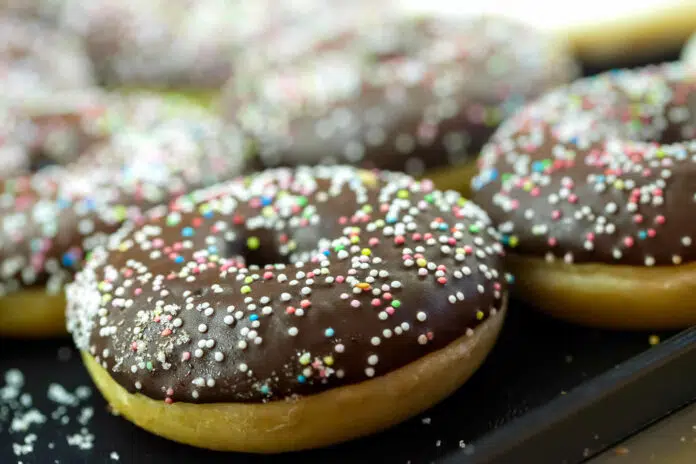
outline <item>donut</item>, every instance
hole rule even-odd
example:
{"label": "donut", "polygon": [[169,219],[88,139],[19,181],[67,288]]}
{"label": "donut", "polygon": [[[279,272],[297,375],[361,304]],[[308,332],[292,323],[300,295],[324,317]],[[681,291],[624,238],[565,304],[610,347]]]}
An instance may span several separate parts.
{"label": "donut", "polygon": [[315,39],[315,45],[279,66],[270,65],[263,69],[251,68],[247,74],[240,69],[224,88],[221,106],[225,118],[239,125],[256,144],[260,162],[266,167],[342,163],[370,169],[377,168],[404,172],[414,176],[428,175],[441,188],[460,189],[468,185],[467,174],[480,148],[500,120],[517,109],[525,100],[574,77],[577,68],[561,44],[515,22],[491,18],[481,18],[451,21],[437,16],[417,17],[395,14],[374,23],[363,24],[348,31]]}
{"label": "donut", "polygon": [[298,16],[307,16],[317,2],[291,2],[287,5],[268,0],[243,1],[213,0],[151,0],[144,2],[137,0],[127,0],[116,2],[109,0],[69,0],[63,9],[61,23],[84,37],[101,79],[106,86],[131,89],[168,90],[192,92],[194,96],[206,96],[210,101],[210,94],[220,88],[231,75],[235,58],[241,48],[250,43],[260,42],[264,36],[292,21]]}
{"label": "donut", "polygon": [[493,2],[461,2],[450,0],[401,0],[400,4],[406,10],[412,12],[436,12],[453,16],[469,16],[483,13],[502,15],[519,20],[566,40],[575,54],[586,64],[596,67],[627,65],[664,56],[665,52],[676,52],[696,28],[696,0],[634,0],[630,2],[594,0],[587,1],[570,8],[564,2],[551,3],[546,0],[530,0],[523,2],[515,0],[500,0]]}
{"label": "donut", "polygon": [[60,31],[39,21],[0,14],[0,99],[9,97],[20,98],[41,92],[67,91],[92,87],[95,83],[93,71],[90,60],[79,38],[67,32]]}
{"label": "donut", "polygon": [[341,165],[271,169],[186,195],[169,207],[156,208],[140,226],[127,225],[108,240],[107,246],[96,249],[67,291],[67,325],[98,388],[116,411],[140,427],[171,440],[215,450],[269,453],[320,447],[381,430],[423,410],[452,392],[475,371],[493,345],[505,315],[507,277],[502,268],[502,247],[484,212],[455,192],[435,191],[431,181],[417,181],[405,174],[369,171]]}
{"label": "donut", "polygon": [[[206,119],[196,112],[197,107],[185,109],[153,96],[144,95],[136,99],[106,98],[105,105],[67,106],[50,114],[51,118],[41,118],[47,114],[9,112],[15,119],[0,147],[0,154],[9,146],[10,160],[26,157],[27,161],[12,169],[0,172],[0,336],[43,337],[65,333],[63,285],[70,281],[86,255],[125,220],[138,220],[143,211],[190,189],[207,185],[239,175],[243,167],[244,138],[232,128],[225,128],[217,117],[208,115]],[[66,158],[51,158],[50,162],[37,165],[34,161],[58,140],[54,136],[52,144],[42,136],[56,132],[67,136],[68,146],[81,150],[79,155]],[[41,138],[32,141],[31,134]]]}
{"label": "donut", "polygon": [[696,195],[696,71],[676,62],[630,70],[618,70],[582,79],[544,96],[501,125],[482,152],[479,173],[472,182],[473,199],[489,213],[509,251],[508,258],[510,269],[517,279],[516,294],[550,314],[577,323],[600,327],[628,329],[680,328],[696,323],[696,308],[690,296],[696,288],[696,257],[692,241],[696,230],[690,215]]}

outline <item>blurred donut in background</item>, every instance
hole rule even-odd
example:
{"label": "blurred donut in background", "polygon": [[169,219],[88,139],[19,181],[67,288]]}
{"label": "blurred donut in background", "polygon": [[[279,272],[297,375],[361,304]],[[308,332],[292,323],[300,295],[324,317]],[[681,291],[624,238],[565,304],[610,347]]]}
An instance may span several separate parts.
{"label": "blurred donut in background", "polygon": [[152,0],[144,2],[140,0],[126,0],[115,2],[108,0],[68,0],[62,12],[62,24],[83,36],[103,84],[109,87],[126,87],[185,90],[218,90],[230,76],[236,57],[249,42],[262,42],[264,37],[301,19],[312,21],[317,11],[336,13],[336,8],[350,3],[343,1],[327,3],[316,1],[277,2],[270,0],[245,0],[232,2],[224,0]]}
{"label": "blurred donut in background", "polygon": [[638,61],[650,60],[667,52],[677,52],[683,43],[696,28],[696,0],[586,0],[578,3],[552,2],[545,0],[529,0],[522,2],[515,0],[498,0],[491,2],[463,2],[455,0],[400,0],[400,5],[406,10],[416,12],[439,12],[452,16],[458,16],[484,13],[502,15],[522,21],[568,41],[576,55],[586,64],[599,67],[629,65]]}
{"label": "blurred donut in background", "polygon": [[222,111],[227,119],[236,123],[254,139],[260,160],[264,167],[346,163],[362,167],[402,171],[415,176],[429,176],[441,188],[464,189],[468,184],[468,177],[479,150],[500,121],[514,112],[528,100],[577,76],[578,68],[563,44],[517,22],[490,17],[448,19],[432,15],[420,17],[396,14],[316,37],[285,61],[240,66],[223,90]]}
{"label": "blurred donut in background", "polygon": [[0,98],[11,98],[40,93],[81,89],[92,87],[96,83],[91,62],[79,38],[67,32],[58,30],[40,21],[7,15],[0,16]]}
{"label": "blurred donut in background", "polygon": [[[233,128],[225,127],[219,119],[196,105],[146,94],[126,97],[111,93],[83,99],[42,96],[0,107],[0,152],[7,150],[5,159],[24,160],[12,169],[0,170],[0,336],[43,337],[65,333],[63,287],[81,266],[83,258],[126,220],[137,221],[145,211],[193,189],[235,177],[243,171],[245,160],[244,138]],[[54,153],[66,155],[58,159]]]}

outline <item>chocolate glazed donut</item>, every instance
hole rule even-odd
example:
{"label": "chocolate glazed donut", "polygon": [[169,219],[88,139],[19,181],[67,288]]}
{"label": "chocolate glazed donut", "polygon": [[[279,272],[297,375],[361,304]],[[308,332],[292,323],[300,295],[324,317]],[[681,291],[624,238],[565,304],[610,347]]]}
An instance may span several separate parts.
{"label": "chocolate glazed donut", "polygon": [[434,190],[430,181],[416,181],[406,175],[363,171],[343,166],[270,170],[188,195],[170,207],[156,208],[142,225],[126,227],[112,237],[107,248],[99,248],[68,290],[68,326],[99,388],[115,409],[146,430],[184,443],[220,450],[275,452],[326,445],[370,433],[400,421],[437,402],[464,382],[482,361],[495,339],[505,314],[506,278],[501,268],[501,248],[484,212],[455,193]]}
{"label": "chocolate glazed donut", "polygon": [[696,308],[691,297],[696,286],[696,249],[691,245],[696,228],[690,216],[696,196],[696,71],[680,64],[673,63],[633,70],[620,70],[577,81],[538,100],[501,126],[481,155],[481,171],[473,183],[474,197],[490,214],[511,251],[510,261],[518,276],[520,295],[543,309],[570,320],[586,324],[626,328],[676,328],[696,323]]}
{"label": "chocolate glazed donut", "polygon": [[[3,144],[14,149],[9,154],[26,159],[10,172],[0,172],[0,334],[16,336],[44,336],[65,333],[63,287],[80,267],[85,255],[119,227],[124,220],[139,220],[143,211],[194,188],[209,185],[238,175],[244,166],[244,138],[232,128],[225,128],[219,120],[195,106],[168,102],[157,97],[142,94],[125,99],[115,95],[78,105],[73,99],[56,106],[50,98],[46,101],[34,100],[30,108],[13,107],[9,114],[13,123]],[[70,156],[51,156],[57,153]]]}
{"label": "chocolate glazed donut", "polygon": [[265,68],[239,69],[225,88],[222,106],[227,118],[237,123],[255,139],[261,162],[267,167],[325,163],[345,163],[367,168],[388,169],[432,177],[441,188],[465,188],[469,181],[462,177],[462,168],[471,164],[483,144],[500,121],[520,107],[526,100],[575,77],[578,69],[561,44],[520,24],[497,18],[451,19],[432,17],[417,18],[392,15],[377,22],[360,25],[349,32],[316,39],[315,47],[280,66],[269,65]]}

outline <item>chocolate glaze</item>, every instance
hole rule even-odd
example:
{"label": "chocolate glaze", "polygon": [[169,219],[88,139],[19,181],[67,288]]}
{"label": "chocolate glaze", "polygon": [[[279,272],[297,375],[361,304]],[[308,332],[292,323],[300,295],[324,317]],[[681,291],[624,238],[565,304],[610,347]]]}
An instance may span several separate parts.
{"label": "chocolate glaze", "polygon": [[92,354],[125,389],[169,402],[265,402],[314,393],[384,375],[446,345],[473,330],[500,309],[507,284],[501,268],[502,249],[484,212],[456,193],[435,191],[430,181],[418,182],[403,174],[375,172],[369,174],[344,166],[270,170],[188,195],[170,208],[158,208],[142,226],[126,227],[112,237],[107,248],[97,250],[68,290],[68,326],[79,348]]}
{"label": "chocolate glaze", "polygon": [[523,104],[526,100],[576,76],[578,69],[562,45],[527,27],[503,19],[483,18],[469,19],[415,18],[397,15],[355,26],[346,33],[344,29],[315,38],[315,45],[279,65],[271,64],[263,68],[238,69],[225,88],[222,106],[227,118],[237,123],[256,140],[261,160],[267,167],[340,162],[371,168],[392,169],[418,175],[428,169],[471,161],[497,124]]}
{"label": "chocolate glaze", "polygon": [[93,70],[89,58],[78,37],[64,31],[60,31],[40,21],[0,14],[0,100],[10,97],[21,97],[47,91],[64,91],[91,87],[94,83]]}
{"label": "chocolate glaze", "polygon": [[[137,220],[144,211],[190,189],[208,185],[239,175],[244,165],[245,140],[234,128],[224,127],[221,121],[195,106],[171,102],[145,93],[127,97],[111,95],[90,105],[54,108],[50,106],[35,106],[21,115],[34,126],[46,128],[46,115],[52,115],[66,131],[77,136],[78,144],[72,148],[87,148],[68,163],[45,166],[33,173],[21,175],[0,174],[0,296],[31,287],[45,288],[48,293],[58,294],[81,264],[83,257],[126,219]],[[27,138],[5,140],[28,153],[30,160],[46,146]],[[18,137],[17,130],[9,134]]]}
{"label": "chocolate glaze", "polygon": [[691,246],[696,227],[690,215],[696,200],[696,68],[689,69],[677,62],[633,70],[619,70],[580,80],[546,95],[503,124],[482,152],[480,174],[473,180],[474,199],[487,210],[503,235],[504,242],[518,254],[563,259],[567,262],[595,262],[646,266],[679,264],[696,260],[696,248]]}

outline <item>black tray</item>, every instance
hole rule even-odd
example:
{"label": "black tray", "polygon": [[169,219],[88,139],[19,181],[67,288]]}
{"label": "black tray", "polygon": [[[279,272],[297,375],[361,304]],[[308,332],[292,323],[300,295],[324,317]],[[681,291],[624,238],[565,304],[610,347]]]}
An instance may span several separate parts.
{"label": "black tray", "polygon": [[[679,333],[623,333],[580,328],[550,319],[513,303],[501,338],[485,364],[463,388],[435,408],[386,432],[327,449],[269,457],[210,452],[178,444],[156,437],[109,413],[107,405],[94,388],[69,340],[31,342],[0,339],[0,375],[15,367],[23,372],[26,380],[22,391],[31,394],[33,406],[46,416],[46,422],[21,432],[9,431],[10,419],[17,416],[17,405],[11,406],[0,391],[0,463],[82,463],[118,462],[133,463],[166,462],[190,462],[250,464],[263,463],[432,463],[576,463],[596,454],[696,398],[696,330]],[[85,385],[92,387],[92,395],[75,406],[66,405],[63,412],[51,415],[60,407],[46,396],[51,382],[60,383],[68,392]],[[23,456],[14,455],[18,445],[33,443],[33,451]],[[663,342],[651,348],[649,336],[657,335]],[[655,62],[674,58],[674,54],[655,58]]]}

